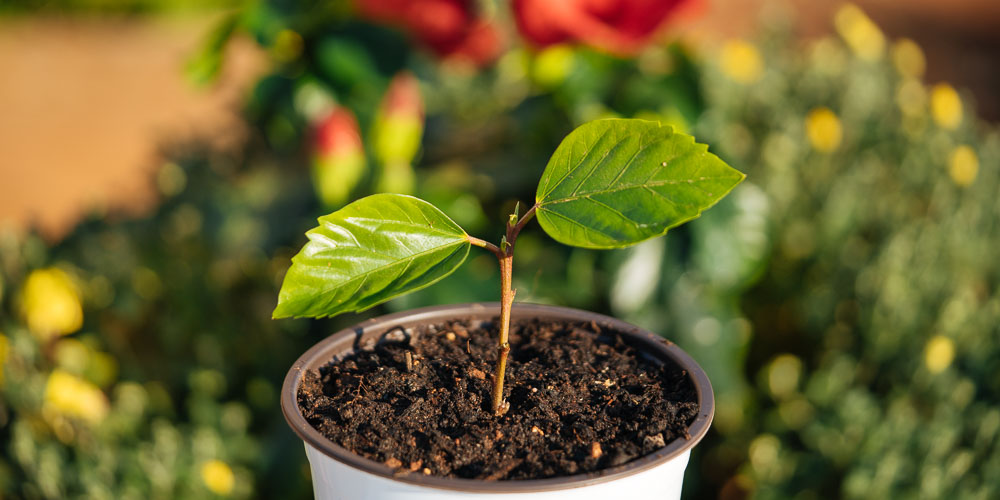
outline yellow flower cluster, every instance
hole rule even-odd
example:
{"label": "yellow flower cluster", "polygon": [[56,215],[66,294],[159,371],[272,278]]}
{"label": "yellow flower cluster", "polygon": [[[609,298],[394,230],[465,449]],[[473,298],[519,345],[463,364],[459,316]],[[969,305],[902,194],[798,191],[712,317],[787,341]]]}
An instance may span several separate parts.
{"label": "yellow flower cluster", "polygon": [[820,152],[827,153],[833,152],[840,146],[842,139],[842,126],[840,120],[834,112],[824,106],[813,110],[807,115],[805,123],[806,132],[809,140],[814,149]]}
{"label": "yellow flower cluster", "polygon": [[844,39],[853,52],[861,59],[869,61],[876,61],[880,59],[885,49],[885,37],[878,27],[858,6],[848,3],[841,7],[835,15],[834,22],[836,30]]}
{"label": "yellow flower cluster", "polygon": [[744,84],[750,84],[759,80],[763,72],[763,61],[760,53],[754,45],[744,40],[728,40],[721,49],[720,63],[723,73],[736,82]]}
{"label": "yellow flower cluster", "polygon": [[21,312],[30,330],[42,340],[46,341],[56,336],[69,334],[77,330],[82,326],[83,314],[80,295],[71,277],[65,272],[57,268],[34,270],[27,278],[21,292]]}
{"label": "yellow flower cluster", "polygon": [[92,424],[102,421],[109,411],[109,403],[103,392],[96,386],[67,372],[56,369],[49,375],[44,396],[44,402],[46,409],[52,410],[60,414],[82,419]]}
{"label": "yellow flower cluster", "polygon": [[229,495],[232,491],[235,485],[235,477],[231,468],[223,461],[213,459],[205,462],[201,466],[200,472],[203,483],[209,490],[218,495]]}

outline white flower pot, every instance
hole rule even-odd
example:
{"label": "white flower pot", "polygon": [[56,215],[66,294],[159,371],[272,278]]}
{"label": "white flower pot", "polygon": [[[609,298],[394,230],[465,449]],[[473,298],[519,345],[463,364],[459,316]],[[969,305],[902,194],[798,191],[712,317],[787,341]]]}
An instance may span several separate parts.
{"label": "white flower pot", "polygon": [[291,368],[284,382],[281,398],[283,412],[291,427],[304,441],[312,473],[315,497],[322,500],[422,500],[470,498],[480,500],[607,500],[625,497],[629,500],[650,499],[678,499],[691,449],[706,435],[714,414],[714,399],[712,389],[706,374],[687,354],[675,345],[650,332],[607,316],[568,308],[527,304],[514,304],[512,319],[538,317],[556,320],[593,321],[601,326],[621,333],[626,342],[656,359],[675,363],[691,377],[698,398],[699,413],[688,429],[688,438],[675,440],[653,453],[619,466],[585,474],[536,480],[492,481],[437,477],[417,473],[399,474],[385,465],[354,454],[325,438],[308,423],[298,410],[297,395],[302,375],[343,356],[359,346],[371,343],[391,331],[426,324],[439,324],[457,318],[488,320],[498,315],[499,303],[442,306],[413,310],[372,319],[328,337],[301,356]]}

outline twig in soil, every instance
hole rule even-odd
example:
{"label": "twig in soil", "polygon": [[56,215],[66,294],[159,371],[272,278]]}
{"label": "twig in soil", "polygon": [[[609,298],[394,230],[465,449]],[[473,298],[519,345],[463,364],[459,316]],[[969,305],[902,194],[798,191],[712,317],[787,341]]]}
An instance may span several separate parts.
{"label": "twig in soil", "polygon": [[505,464],[498,470],[491,474],[486,477],[485,480],[496,480],[504,476],[512,470],[519,466],[524,462],[524,458],[518,458],[516,459],[512,459]]}

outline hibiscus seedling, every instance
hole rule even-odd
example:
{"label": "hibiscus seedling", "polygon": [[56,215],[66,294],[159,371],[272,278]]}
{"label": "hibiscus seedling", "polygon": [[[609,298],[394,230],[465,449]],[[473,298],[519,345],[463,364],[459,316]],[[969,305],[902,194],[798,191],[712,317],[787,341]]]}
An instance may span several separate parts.
{"label": "hibiscus seedling", "polygon": [[670,229],[698,216],[732,190],[745,176],[722,161],[691,137],[656,122],[630,119],[605,119],[584,124],[565,137],[547,164],[537,188],[535,204],[521,215],[517,209],[508,218],[505,233],[497,244],[471,236],[439,209],[418,198],[397,194],[378,194],[359,199],[318,220],[320,225],[306,233],[309,241],[293,259],[281,289],[273,317],[325,317],[347,312],[362,311],[403,294],[429,286],[458,269],[474,245],[495,253],[500,265],[501,293],[497,362],[492,397],[492,412],[501,416],[510,406],[503,398],[504,375],[510,347],[508,340],[511,309],[515,294],[512,284],[513,255],[518,234],[533,217],[554,240],[568,245],[594,249],[622,248],[664,234]]}

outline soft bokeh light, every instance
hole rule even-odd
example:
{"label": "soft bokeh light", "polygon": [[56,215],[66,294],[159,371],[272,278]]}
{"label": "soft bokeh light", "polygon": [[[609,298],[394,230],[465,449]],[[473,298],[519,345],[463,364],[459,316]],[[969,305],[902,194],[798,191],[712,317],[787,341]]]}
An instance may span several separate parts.
{"label": "soft bokeh light", "polygon": [[218,460],[211,460],[202,464],[200,468],[200,476],[203,483],[209,490],[218,495],[225,496],[229,495],[233,490],[235,482],[235,477],[232,470],[227,463]]}
{"label": "soft bokeh light", "polygon": [[935,121],[940,127],[952,130],[957,128],[961,124],[963,117],[963,104],[956,90],[949,84],[945,83],[941,83],[934,86],[931,90],[931,95],[930,99],[932,115]]}
{"label": "soft bokeh light", "polygon": [[971,185],[975,180],[977,176],[979,168],[978,158],[974,150],[969,145],[960,145],[953,150],[949,156],[948,171],[951,178],[957,185],[965,187]]}
{"label": "soft bokeh light", "polygon": [[745,84],[753,83],[760,79],[763,72],[764,63],[758,49],[750,42],[743,40],[729,40],[722,46],[720,58],[722,69],[729,77],[738,82]]}
{"label": "soft bokeh light", "polygon": [[65,271],[57,268],[48,268],[32,272],[25,281],[21,294],[21,312],[28,326],[39,338],[46,340],[54,336],[64,335],[75,332],[82,326],[83,314],[80,295],[75,282]]}

